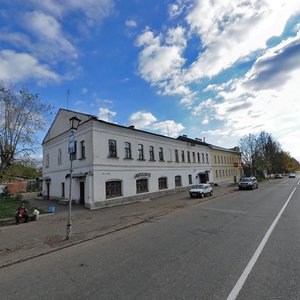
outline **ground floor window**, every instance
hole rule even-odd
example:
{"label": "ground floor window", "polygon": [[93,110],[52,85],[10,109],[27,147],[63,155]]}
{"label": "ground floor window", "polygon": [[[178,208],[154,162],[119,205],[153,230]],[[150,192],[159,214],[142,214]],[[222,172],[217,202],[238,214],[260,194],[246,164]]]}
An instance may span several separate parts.
{"label": "ground floor window", "polygon": [[167,177],[162,177],[158,179],[158,184],[159,190],[163,189],[167,189],[168,188],[167,183]]}
{"label": "ground floor window", "polygon": [[136,181],[136,193],[141,193],[148,192],[148,180],[146,179],[139,179],[137,180]]}
{"label": "ground floor window", "polygon": [[121,189],[121,181],[108,181],[110,182],[106,182],[106,198],[111,198],[115,197],[122,196]]}
{"label": "ground floor window", "polygon": [[188,176],[189,184],[192,184],[192,175],[189,174]]}
{"label": "ground floor window", "polygon": [[182,186],[181,177],[182,176],[177,175],[179,176],[175,176],[175,187],[179,187]]}

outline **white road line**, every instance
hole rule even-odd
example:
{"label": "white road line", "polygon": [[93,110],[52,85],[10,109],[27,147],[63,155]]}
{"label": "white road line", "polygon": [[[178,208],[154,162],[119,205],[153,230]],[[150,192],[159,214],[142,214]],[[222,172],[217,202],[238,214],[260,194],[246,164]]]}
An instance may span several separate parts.
{"label": "white road line", "polygon": [[279,220],[281,216],[288,204],[294,193],[296,189],[297,188],[294,188],[287,200],[269,228],[261,242],[253,255],[245,269],[235,285],[227,298],[227,300],[235,300],[237,297],[242,288],[250,273],[261,253],[265,246],[271,234]]}
{"label": "white road line", "polygon": [[228,213],[232,213],[245,214],[248,212],[246,211],[240,211],[234,210],[222,209],[218,208],[206,207],[201,207],[201,210],[207,210],[221,212]]}
{"label": "white road line", "polygon": [[298,186],[300,183],[300,179],[297,184]]}

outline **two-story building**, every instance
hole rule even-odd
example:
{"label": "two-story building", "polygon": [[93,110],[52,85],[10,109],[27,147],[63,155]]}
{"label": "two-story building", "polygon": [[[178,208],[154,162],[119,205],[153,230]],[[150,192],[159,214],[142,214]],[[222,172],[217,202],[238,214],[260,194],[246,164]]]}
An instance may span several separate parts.
{"label": "two-story building", "polygon": [[[183,189],[200,182],[214,182],[212,168],[211,145],[199,140],[192,140],[183,135],[177,139],[136,129],[132,126],[127,127],[103,121],[94,116],[60,108],[43,141],[43,154],[44,158],[43,167],[43,197],[64,200],[69,198],[70,179],[72,183],[71,199],[91,209],[99,208],[133,202],[146,198],[152,198]],[[81,120],[77,131],[74,145],[75,153],[68,154],[69,134],[69,119],[75,116]],[[70,157],[73,165],[72,180],[70,177]]]}

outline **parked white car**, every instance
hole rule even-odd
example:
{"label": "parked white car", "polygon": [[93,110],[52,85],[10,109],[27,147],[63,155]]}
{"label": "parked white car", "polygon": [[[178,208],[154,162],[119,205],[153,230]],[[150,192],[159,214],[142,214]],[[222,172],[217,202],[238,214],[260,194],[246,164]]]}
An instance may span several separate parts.
{"label": "parked white car", "polygon": [[208,195],[212,196],[213,192],[213,189],[211,185],[209,184],[200,184],[193,186],[189,191],[189,193],[191,198],[198,197],[202,198],[207,195]]}
{"label": "parked white car", "polygon": [[292,178],[296,178],[296,174],[294,173],[289,173],[289,176],[287,177]]}

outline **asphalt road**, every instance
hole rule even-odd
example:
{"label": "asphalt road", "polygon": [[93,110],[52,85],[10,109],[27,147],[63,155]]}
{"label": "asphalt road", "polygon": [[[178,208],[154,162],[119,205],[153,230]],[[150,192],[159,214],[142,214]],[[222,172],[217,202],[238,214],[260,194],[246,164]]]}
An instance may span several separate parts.
{"label": "asphalt road", "polygon": [[253,191],[240,191],[181,209],[146,223],[27,261],[0,270],[0,283],[1,299],[191,299],[300,299],[300,285],[297,284],[300,277],[300,242],[300,190],[299,179],[283,179],[264,185]]}

